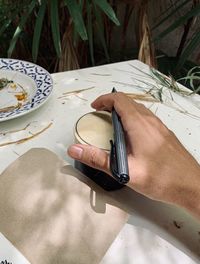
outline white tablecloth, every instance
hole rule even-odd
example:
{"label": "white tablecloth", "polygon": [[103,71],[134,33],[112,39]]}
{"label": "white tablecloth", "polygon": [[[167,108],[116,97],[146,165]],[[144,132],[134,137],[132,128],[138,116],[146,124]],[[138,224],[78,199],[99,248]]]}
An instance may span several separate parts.
{"label": "white tablecloth", "polygon": [[[97,96],[111,92],[113,85],[119,91],[131,93],[140,93],[151,88],[153,84],[159,86],[145,73],[149,73],[149,67],[136,60],[72,71],[52,74],[54,82],[54,88],[51,98],[42,106],[38,109],[22,117],[0,123],[0,133],[16,130],[22,131],[6,134],[7,140],[17,140],[40,130],[52,124],[47,130],[32,139],[21,144],[14,144],[3,147],[0,147],[0,173],[11,163],[21,155],[31,148],[38,147],[43,147],[51,150],[72,164],[74,163],[66,154],[67,147],[74,141],[73,132],[74,125],[78,118],[85,113],[92,111],[90,104]],[[152,201],[140,195],[136,194],[133,203],[133,212],[128,222],[124,227],[112,245],[100,264],[121,264],[178,263],[185,264],[200,263],[200,224],[188,214],[179,208]],[[195,157],[200,163],[200,96],[196,95],[188,97],[184,97],[179,94],[169,91],[163,94],[163,103],[144,102],[177,136],[184,145]],[[73,93],[83,89],[87,89],[79,93]],[[21,130],[28,125],[27,129]]]}

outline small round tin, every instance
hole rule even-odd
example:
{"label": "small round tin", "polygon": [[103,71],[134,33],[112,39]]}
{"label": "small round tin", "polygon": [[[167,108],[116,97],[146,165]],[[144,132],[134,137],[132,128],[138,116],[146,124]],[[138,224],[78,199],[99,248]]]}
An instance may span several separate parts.
{"label": "small round tin", "polygon": [[[109,153],[110,153],[110,140],[113,139],[113,132],[111,116],[110,112],[102,111],[98,111],[94,112],[91,112],[84,115],[76,122],[75,129],[75,143],[79,143],[83,144],[90,145],[97,147]],[[111,191],[119,189],[123,187],[123,185],[119,183],[113,178],[109,175],[101,171],[90,167],[84,164],[79,161],[75,161],[75,167],[87,176],[104,189],[108,191]]]}

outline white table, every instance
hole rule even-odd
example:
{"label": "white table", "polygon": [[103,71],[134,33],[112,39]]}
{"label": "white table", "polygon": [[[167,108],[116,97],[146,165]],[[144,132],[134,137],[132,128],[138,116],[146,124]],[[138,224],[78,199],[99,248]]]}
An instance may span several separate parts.
{"label": "white table", "polygon": [[[72,164],[74,163],[66,154],[67,147],[73,143],[73,128],[76,121],[80,116],[92,110],[90,104],[96,97],[102,94],[110,92],[113,86],[118,90],[133,93],[140,93],[149,87],[143,81],[152,83],[156,83],[145,75],[145,72],[149,72],[149,68],[144,64],[136,60],[73,71],[52,74],[54,85],[53,95],[42,107],[20,118],[0,123],[0,133],[21,129],[29,125],[26,129],[18,132],[8,133],[3,138],[4,141],[15,140],[25,137],[44,128],[52,123],[48,129],[34,138],[21,144],[16,144],[0,147],[0,173],[11,163],[28,150],[32,148],[43,147],[51,150]],[[101,264],[121,264],[178,263],[185,264],[200,263],[200,224],[187,213],[178,208],[152,201],[140,195],[135,194],[135,198],[133,202],[133,212],[128,222],[124,227],[102,260]],[[178,138],[195,157],[200,163],[200,96],[196,95],[189,97],[183,97],[172,92],[166,92],[164,96],[164,103],[160,103],[144,102],[170,129],[174,131]],[[74,94],[75,89],[77,91],[82,89],[88,89],[80,93]],[[74,93],[65,95],[71,91]],[[2,143],[2,137],[0,137],[0,143]],[[141,69],[136,71],[135,67]]]}

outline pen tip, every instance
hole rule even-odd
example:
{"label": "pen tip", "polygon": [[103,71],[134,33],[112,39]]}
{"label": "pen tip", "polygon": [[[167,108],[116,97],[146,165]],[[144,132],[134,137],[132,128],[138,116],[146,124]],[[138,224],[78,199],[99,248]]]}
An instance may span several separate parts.
{"label": "pen tip", "polygon": [[114,88],[113,86],[112,93],[117,92],[117,89],[116,91],[115,86]]}

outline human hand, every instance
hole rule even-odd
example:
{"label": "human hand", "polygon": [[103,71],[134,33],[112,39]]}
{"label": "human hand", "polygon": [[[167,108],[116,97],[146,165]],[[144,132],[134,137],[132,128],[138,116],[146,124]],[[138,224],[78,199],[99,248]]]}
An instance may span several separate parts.
{"label": "human hand", "polygon": [[[200,201],[200,166],[193,157],[189,154],[176,137],[151,111],[141,104],[139,104],[130,99],[122,93],[113,93],[101,96],[92,103],[92,107],[98,110],[110,110],[114,107],[121,119],[127,140],[127,149],[130,180],[128,184],[132,189],[149,197],[158,200],[179,205],[189,209],[194,205],[193,199],[198,197]],[[68,154],[72,157],[90,166],[104,171],[110,175],[109,160],[109,155],[104,151],[92,146],[78,144],[71,146],[68,150]],[[187,201],[184,197],[188,197]]]}

